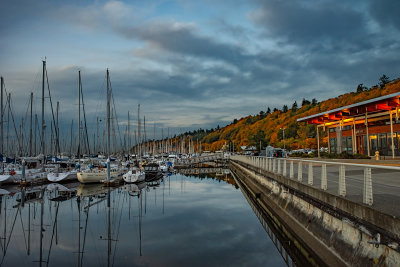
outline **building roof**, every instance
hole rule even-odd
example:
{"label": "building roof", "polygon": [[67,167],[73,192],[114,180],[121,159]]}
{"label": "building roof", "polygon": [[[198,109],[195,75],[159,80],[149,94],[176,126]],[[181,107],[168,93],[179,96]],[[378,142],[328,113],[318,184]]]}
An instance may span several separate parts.
{"label": "building roof", "polygon": [[362,115],[366,113],[366,112],[371,113],[393,110],[400,107],[400,92],[399,92],[388,95],[379,97],[365,101],[349,105],[328,111],[305,117],[296,120],[299,122],[306,121],[310,124],[323,124],[329,122],[338,121],[345,118],[349,118]]}

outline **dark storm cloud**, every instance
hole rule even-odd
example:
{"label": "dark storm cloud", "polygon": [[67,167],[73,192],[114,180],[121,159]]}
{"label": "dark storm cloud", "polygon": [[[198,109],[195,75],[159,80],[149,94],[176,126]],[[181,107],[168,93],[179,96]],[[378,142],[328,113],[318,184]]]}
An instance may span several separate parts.
{"label": "dark storm cloud", "polygon": [[245,50],[241,47],[229,44],[225,44],[215,41],[215,39],[201,36],[195,33],[195,29],[187,24],[171,23],[160,22],[158,23],[154,23],[140,27],[117,27],[116,30],[128,38],[140,39],[155,45],[170,52],[191,56],[209,58],[216,60],[222,60],[238,66],[242,61],[247,59],[247,55],[245,55]]}
{"label": "dark storm cloud", "polygon": [[[323,100],[355,89],[359,83],[369,86],[376,84],[382,73],[395,79],[400,65],[397,57],[400,53],[398,1],[343,1],[321,0],[295,1],[263,1],[253,0],[244,13],[236,12],[243,17],[236,20],[216,15],[200,21],[189,22],[179,18],[158,16],[143,20],[136,17],[135,8],[128,3],[114,1],[87,3],[83,4],[40,1],[37,5],[28,0],[20,7],[12,1],[5,3],[6,16],[0,16],[1,32],[21,30],[26,23],[37,23],[39,18],[49,25],[57,25],[102,43],[97,34],[103,38],[109,35],[113,42],[104,41],[106,48],[83,47],[94,50],[94,57],[104,58],[114,62],[110,50],[114,42],[123,44],[123,67],[111,68],[111,79],[118,110],[126,120],[127,110],[136,110],[137,103],[141,103],[147,118],[158,123],[160,127],[173,127],[173,123],[179,123],[179,127],[215,127],[249,114],[254,114],[269,107],[281,108],[303,98]],[[77,97],[77,72],[79,68],[75,66],[55,68],[49,64],[49,77],[54,99],[62,99],[61,106],[65,116],[75,117]],[[87,112],[94,117],[104,113],[105,91],[105,69],[94,69],[93,66],[81,69]],[[26,88],[34,74],[15,73],[6,76],[6,82],[12,81],[16,88]],[[222,1],[216,5],[227,11],[236,7],[236,3]],[[24,104],[28,98],[25,92],[19,92]],[[0,38],[0,46],[4,47],[5,39]],[[247,10],[253,10],[246,14],[249,21],[243,21]],[[31,28],[38,30],[40,26]],[[188,120],[192,116],[196,119]]]}
{"label": "dark storm cloud", "polygon": [[286,44],[291,44],[304,46],[306,43],[309,48],[313,49],[326,46],[329,47],[335,44],[343,44],[351,46],[355,45],[353,41],[359,39],[366,31],[366,22],[364,17],[360,12],[340,3],[336,1],[312,1],[281,1],[273,0],[271,1],[265,1],[261,2],[262,7],[250,14],[250,18],[256,23],[264,28],[264,33],[268,36],[279,38]]}
{"label": "dark storm cloud", "polygon": [[378,1],[372,1],[370,7],[369,12],[374,19],[382,26],[384,31],[385,31],[387,26],[391,26],[395,28],[399,31],[400,29],[400,18],[399,14],[400,6],[400,1],[394,0],[382,0]]}

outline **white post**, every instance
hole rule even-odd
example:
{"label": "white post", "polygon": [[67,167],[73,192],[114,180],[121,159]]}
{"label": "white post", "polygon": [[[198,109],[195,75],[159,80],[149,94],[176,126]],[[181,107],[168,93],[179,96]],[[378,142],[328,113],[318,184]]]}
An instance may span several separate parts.
{"label": "white post", "polygon": [[274,158],[273,161],[273,173],[276,173],[276,158]]}
{"label": "white post", "polygon": [[292,160],[291,159],[290,164],[289,177],[290,179],[294,179],[294,164]]}
{"label": "white post", "polygon": [[309,163],[308,176],[308,183],[309,185],[313,185],[313,166],[311,162]]}
{"label": "white post", "polygon": [[279,174],[281,174],[281,160],[279,159],[277,159],[278,163],[278,167],[277,172]]}
{"label": "white post", "polygon": [[365,168],[364,171],[364,182],[363,203],[366,204],[371,205],[373,204],[373,200],[372,181],[372,175],[371,168]]}
{"label": "white post", "polygon": [[301,183],[302,179],[302,163],[300,160],[298,163],[298,181],[300,181]]}
{"label": "white post", "polygon": [[272,158],[269,158],[269,170],[271,173],[273,169],[272,166]]}
{"label": "white post", "polygon": [[321,173],[321,189],[323,190],[327,190],[327,171],[326,164],[322,164]]}
{"label": "white post", "polygon": [[346,195],[346,189],[345,172],[345,167],[344,165],[340,165],[339,168],[339,190],[338,194],[341,196],[345,197]]}
{"label": "white post", "polygon": [[283,173],[282,173],[285,178],[287,174],[287,162],[286,157],[283,161]]}

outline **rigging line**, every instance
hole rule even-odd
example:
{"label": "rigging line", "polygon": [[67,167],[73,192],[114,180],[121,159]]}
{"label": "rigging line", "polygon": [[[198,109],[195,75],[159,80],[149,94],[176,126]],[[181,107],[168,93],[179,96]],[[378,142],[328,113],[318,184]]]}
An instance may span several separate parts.
{"label": "rigging line", "polygon": [[10,97],[9,110],[11,114],[12,119],[15,132],[16,135],[19,148],[18,150],[21,151],[22,147],[21,149],[20,136],[19,137],[18,132],[16,128],[14,117],[14,116],[11,106],[11,95]]}
{"label": "rigging line", "polygon": [[84,237],[82,250],[81,257],[81,262],[80,266],[83,266],[83,259],[84,251],[86,240],[86,235],[88,222],[89,214],[90,207],[88,207],[86,214],[86,219],[85,226]]}
{"label": "rigging line", "polygon": [[87,125],[86,115],[85,108],[84,100],[83,95],[83,88],[81,80],[80,81],[81,92],[82,104],[84,118],[85,128],[86,135],[87,147],[88,154],[90,155],[90,146],[88,134]]}
{"label": "rigging line", "polygon": [[11,231],[10,232],[10,236],[9,234],[7,245],[5,246],[4,255],[0,264],[1,267],[3,264],[3,262],[5,258],[7,250],[8,247],[10,242],[12,233],[14,228],[18,213],[19,209],[20,211],[20,206],[18,206],[18,209],[15,216]]}
{"label": "rigging line", "polygon": [[[122,214],[123,206],[125,202],[123,202],[121,208],[119,222],[117,230],[117,235],[114,247],[113,253],[113,257],[112,266],[114,266],[114,262],[116,253],[118,238],[119,238],[120,229]],[[120,201],[119,199],[118,204],[119,206]]]}
{"label": "rigging line", "polygon": [[46,266],[50,265],[49,264],[50,255],[52,247],[53,240],[54,238],[55,228],[57,221],[58,214],[59,208],[59,202],[56,204],[58,204],[57,206],[56,213],[53,226],[52,234],[49,250],[48,255],[47,262]]}
{"label": "rigging line", "polygon": [[27,250],[28,252],[27,239],[26,241],[25,230],[23,224],[22,216],[21,214],[21,210],[19,210],[19,212],[21,223],[22,228],[23,232],[23,233],[25,244]]}
{"label": "rigging line", "polygon": [[[46,73],[46,77],[47,85],[49,96],[51,108],[52,113],[53,123],[54,126],[56,125],[55,121],[55,117],[53,107],[51,95],[49,86],[49,82],[48,77],[47,68],[45,69]],[[53,127],[55,128],[56,138],[57,151],[60,152],[59,139],[58,130],[57,132],[57,128],[58,127]]]}
{"label": "rigging line", "polygon": [[120,129],[119,124],[118,118],[116,110],[115,101],[113,93],[112,84],[111,86],[111,82],[110,80],[111,95],[114,108],[114,112],[117,125],[117,128],[119,136],[120,142],[120,146],[122,146],[122,141]]}

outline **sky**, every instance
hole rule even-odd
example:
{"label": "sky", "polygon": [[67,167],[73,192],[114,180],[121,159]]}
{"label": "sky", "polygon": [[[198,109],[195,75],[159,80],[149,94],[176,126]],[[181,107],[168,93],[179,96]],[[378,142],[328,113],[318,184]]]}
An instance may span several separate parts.
{"label": "sky", "polygon": [[[294,101],[301,102],[302,98],[323,100],[356,90],[358,83],[369,87],[375,85],[383,74],[393,78],[400,78],[400,15],[400,0],[356,0],[352,1],[322,0],[284,1],[274,0],[222,1],[218,0],[186,1],[115,1],[3,0],[0,12],[0,75],[4,77],[6,89],[12,95],[12,105],[17,121],[26,118],[30,92],[34,93],[34,112],[41,116],[41,78],[42,60],[46,58],[48,75],[53,104],[60,102],[59,122],[67,130],[72,120],[78,119],[78,70],[81,70],[85,107],[89,125],[94,126],[98,118],[106,117],[106,69],[109,68],[115,106],[120,126],[126,128],[128,111],[131,116],[132,124],[136,124],[137,104],[141,104],[141,116],[145,115],[150,139],[155,125],[158,137],[164,128],[164,137],[169,127],[171,134],[201,128],[213,128],[226,125],[238,118],[286,105],[290,107]],[[51,115],[47,97],[46,102],[46,118]]]}

